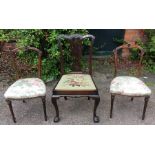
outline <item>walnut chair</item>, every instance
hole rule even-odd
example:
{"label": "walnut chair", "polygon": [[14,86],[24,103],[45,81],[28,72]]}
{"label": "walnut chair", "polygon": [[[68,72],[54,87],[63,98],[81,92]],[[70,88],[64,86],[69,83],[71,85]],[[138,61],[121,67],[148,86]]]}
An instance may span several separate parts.
{"label": "walnut chair", "polygon": [[[89,99],[91,99],[95,100],[94,108],[93,113],[93,118],[94,122],[99,122],[99,118],[96,114],[96,111],[100,101],[100,97],[98,93],[98,90],[92,78],[92,60],[93,44],[95,37],[92,35],[84,35],[84,36],[77,34],[73,34],[75,35],[60,35],[58,38],[58,42],[61,55],[60,54],[61,66],[61,73],[62,75],[60,79],[54,88],[51,100],[54,106],[56,111],[56,115],[54,119],[54,122],[59,122],[60,118],[59,117],[59,111],[57,103],[57,101],[60,97],[64,97],[66,101],[68,97],[74,97],[72,98],[83,97],[87,97],[89,101]],[[64,74],[64,58],[63,41],[67,41],[69,43],[71,56],[73,58],[72,71],[74,71],[68,74]],[[84,39],[89,39],[91,43],[88,48],[89,54],[88,62],[89,66],[89,73],[85,74],[87,73],[82,72],[81,59],[82,57],[83,47],[82,43]]]}
{"label": "walnut chair", "polygon": [[[142,61],[144,53],[144,51],[140,46],[135,43],[131,44],[125,44],[121,46],[120,46],[113,50],[114,55],[115,73],[115,77],[112,81],[110,86],[111,100],[110,118],[112,118],[113,107],[115,96],[118,95],[128,96],[131,97],[131,101],[133,101],[134,97],[144,97],[144,101],[145,101],[143,110],[142,119],[143,121],[144,119],[147,106],[151,93],[151,91],[143,81],[138,78],[140,75],[141,75],[142,67]],[[118,76],[116,77],[118,70],[122,69],[120,70],[128,69],[128,73],[131,71],[133,71],[133,66],[135,69],[135,75],[138,76],[138,77],[132,76]],[[134,58],[135,56],[136,58],[135,60]]]}
{"label": "walnut chair", "polygon": [[44,83],[41,79],[41,63],[42,51],[39,50],[39,49],[32,47],[27,47],[25,48],[17,48],[10,51],[12,52],[16,52],[19,50],[28,51],[26,52],[32,51],[38,53],[38,78],[27,78],[19,79],[8,88],[4,95],[5,99],[9,106],[10,111],[12,115],[12,120],[13,118],[14,123],[16,123],[16,119],[13,110],[12,105],[12,101],[15,100],[23,100],[21,101],[25,102],[25,99],[37,98],[41,98],[43,105],[44,115],[45,121],[47,121],[46,106],[46,87]]}

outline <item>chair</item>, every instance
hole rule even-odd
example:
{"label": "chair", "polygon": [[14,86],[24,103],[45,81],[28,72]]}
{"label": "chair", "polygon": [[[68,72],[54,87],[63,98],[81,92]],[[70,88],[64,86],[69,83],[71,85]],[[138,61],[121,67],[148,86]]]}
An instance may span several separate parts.
{"label": "chair", "polygon": [[[57,103],[57,101],[60,97],[64,97],[66,101],[68,97],[74,97],[72,98],[83,97],[88,97],[88,100],[91,99],[95,100],[93,115],[93,118],[94,122],[99,122],[99,118],[96,114],[96,111],[100,101],[100,99],[97,88],[92,78],[92,56],[93,44],[95,37],[91,35],[84,35],[84,36],[77,34],[73,34],[75,35],[60,35],[58,38],[58,42],[60,50],[61,56],[60,55],[61,65],[61,73],[62,75],[60,79],[54,88],[51,100],[55,108],[56,114],[55,119],[54,117],[54,122],[59,122],[60,118],[59,117],[59,111]],[[64,74],[64,54],[63,45],[62,43],[64,40],[68,42],[70,46],[70,52],[73,59],[72,70],[74,72],[72,72],[68,74]],[[89,39],[91,43],[88,48],[89,54],[89,68],[89,73],[85,74],[82,70],[81,64],[82,52],[82,43],[84,39]]]}
{"label": "chair", "polygon": [[[142,119],[143,121],[145,117],[145,114],[148,102],[151,94],[151,90],[147,87],[145,83],[138,78],[134,76],[118,76],[116,77],[118,70],[128,69],[128,74],[131,70],[133,73],[133,68],[136,68],[135,73],[138,77],[141,75],[142,67],[142,61],[144,53],[144,50],[139,46],[135,43],[131,44],[125,44],[121,46],[120,46],[113,50],[114,54],[115,73],[115,77],[112,81],[110,86],[111,100],[110,118],[112,118],[113,107],[114,101],[116,95],[120,95],[127,96],[131,97],[131,101],[133,101],[134,97],[142,97],[146,98],[143,100],[145,101],[143,110]],[[133,56],[134,54],[134,58]]]}
{"label": "chair", "polygon": [[24,103],[25,101],[25,99],[38,98],[36,97],[41,98],[43,105],[44,115],[45,121],[47,121],[46,106],[46,87],[44,83],[40,78],[41,78],[41,62],[42,51],[39,50],[39,49],[32,47],[29,47],[25,48],[21,48],[23,49],[17,48],[12,50],[11,52],[16,52],[19,50],[23,50],[28,52],[31,51],[38,53],[38,78],[29,78],[19,79],[8,88],[4,95],[5,99],[9,106],[10,111],[12,115],[12,120],[13,118],[14,123],[16,123],[16,119],[13,110],[12,105],[12,101],[15,100],[23,100]]}

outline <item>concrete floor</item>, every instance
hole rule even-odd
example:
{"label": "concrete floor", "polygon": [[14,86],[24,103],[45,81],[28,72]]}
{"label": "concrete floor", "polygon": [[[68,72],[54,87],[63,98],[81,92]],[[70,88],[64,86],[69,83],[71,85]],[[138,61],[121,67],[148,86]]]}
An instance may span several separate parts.
{"label": "concrete floor", "polygon": [[[93,125],[93,112],[92,114],[94,104],[94,100],[87,100],[87,98],[75,98],[77,99],[69,98],[67,101],[62,98],[58,101],[58,104],[60,112],[60,119],[61,119],[59,123],[54,123],[53,120],[55,113],[54,107],[51,103],[50,98],[51,100],[52,89],[56,81],[47,84],[47,109],[48,121],[45,123],[44,118],[43,112],[42,103],[40,99],[34,99],[28,100],[24,103],[20,101],[14,101],[13,104],[14,112],[16,117],[17,123],[15,124],[28,125],[75,125]],[[111,119],[109,118],[110,104],[110,99],[109,88],[112,77],[110,74],[104,74],[100,72],[95,72],[93,77],[99,90],[101,100],[98,108],[97,113],[100,118],[100,122],[95,125],[127,125],[129,124],[134,125],[141,125],[146,124],[148,125],[155,124],[155,75],[148,76],[147,79],[142,78],[149,86],[152,90],[152,94],[148,105],[146,113],[146,117],[144,121],[141,120],[142,113],[144,101],[144,98],[135,98],[133,102],[131,102],[129,97],[125,97],[119,96],[116,97],[113,112],[113,118]],[[0,124],[7,125],[14,124],[7,104],[6,103],[3,96],[4,93],[8,87],[1,84],[0,89]]]}

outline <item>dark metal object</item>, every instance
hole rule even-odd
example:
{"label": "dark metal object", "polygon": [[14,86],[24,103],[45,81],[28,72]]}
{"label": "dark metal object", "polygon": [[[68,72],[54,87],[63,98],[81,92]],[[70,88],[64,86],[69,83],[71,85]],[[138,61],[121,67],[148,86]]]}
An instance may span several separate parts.
{"label": "dark metal object", "polygon": [[[115,70],[114,77],[116,77],[118,70],[124,68],[126,69],[132,67],[136,67],[137,71],[137,76],[140,76],[142,71],[142,61],[144,53],[144,50],[140,46],[135,43],[136,44],[125,44],[121,46],[120,46],[113,50],[114,54],[114,62]],[[145,101],[143,111],[142,120],[144,120],[145,116],[145,114],[148,103],[150,96],[128,96],[131,97],[131,101],[133,101],[134,97],[145,97]],[[140,59],[136,62],[132,63],[132,60],[130,59],[131,55],[131,51],[130,50],[134,48],[135,49],[139,49],[135,52],[138,52],[139,58]],[[115,95],[121,95],[119,94],[111,94],[111,105],[110,114],[110,118],[112,118],[112,114],[114,101]],[[121,51],[121,56],[119,53],[118,55],[120,49]],[[126,94],[125,96],[127,96]]]}
{"label": "dark metal object", "polygon": [[[81,63],[82,53],[83,49],[82,42],[84,39],[88,39],[90,40],[89,51],[89,57],[88,61],[89,65],[89,74],[92,75],[92,56],[93,44],[95,37],[91,35],[87,35],[83,36],[78,34],[73,34],[75,35],[60,35],[58,38],[58,42],[61,55],[61,75],[64,75],[64,53],[62,44],[62,40],[64,40],[64,39],[68,41],[70,45],[70,49],[72,58],[74,59],[72,67],[72,73],[81,74],[82,74],[82,68]],[[59,115],[59,110],[57,104],[57,99],[61,98],[59,97],[63,97],[66,99],[69,97],[75,97],[73,98],[82,97],[86,97],[89,99],[91,98],[95,100],[94,110],[93,114],[93,118],[94,122],[99,122],[99,118],[96,114],[96,111],[100,101],[100,95],[99,97],[97,86],[95,91],[66,91],[68,90],[61,91],[55,90],[56,87],[59,82],[58,82],[54,88],[53,90],[53,94],[51,100],[55,108],[56,114],[55,119],[54,117],[54,122],[58,122],[60,120]],[[95,83],[94,84],[96,87]]]}
{"label": "dark metal object", "polygon": [[[41,78],[41,73],[42,67],[41,69],[42,62],[42,58],[41,60],[42,55],[42,51],[41,51],[38,49],[34,47],[26,47],[24,48],[16,48],[12,50],[11,51],[12,52],[17,52],[18,50],[29,51],[30,51],[30,50],[35,52],[38,53],[38,78]],[[16,123],[16,118],[15,118],[11,102],[11,100],[17,100],[17,99],[6,99],[7,104],[8,103],[10,111],[11,112],[14,123]],[[41,98],[43,103],[44,116],[46,122],[47,121],[46,106],[46,101],[45,96],[38,96],[38,98]],[[19,99],[18,100],[22,100],[23,102],[24,103],[25,103],[25,99],[27,98],[23,99]],[[10,49],[9,51],[10,53]]]}
{"label": "dark metal object", "polygon": [[112,50],[122,44],[121,41],[122,43],[124,39],[125,29],[88,29],[89,33],[95,36],[96,38],[94,42],[94,47],[98,50],[96,51],[95,51],[94,55],[99,56],[104,56],[109,55],[109,57],[112,53]]}

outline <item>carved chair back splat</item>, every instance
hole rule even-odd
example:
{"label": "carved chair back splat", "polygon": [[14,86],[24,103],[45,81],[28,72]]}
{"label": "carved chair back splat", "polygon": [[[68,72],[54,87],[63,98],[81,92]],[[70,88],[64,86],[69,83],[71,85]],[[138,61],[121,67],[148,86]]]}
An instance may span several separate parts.
{"label": "carved chair back splat", "polygon": [[89,56],[88,61],[89,67],[88,65],[89,69],[88,67],[89,71],[89,74],[92,75],[92,57],[93,45],[95,37],[92,35],[86,35],[84,36],[76,34],[74,35],[69,35],[71,36],[65,35],[60,35],[58,38],[58,42],[60,51],[61,67],[61,73],[63,76],[64,72],[64,52],[62,42],[62,40],[67,40],[69,42],[70,48],[70,52],[73,59],[72,70],[74,72],[82,72],[81,59],[82,59],[83,49],[83,40],[88,39],[90,40],[90,44],[88,50]]}

